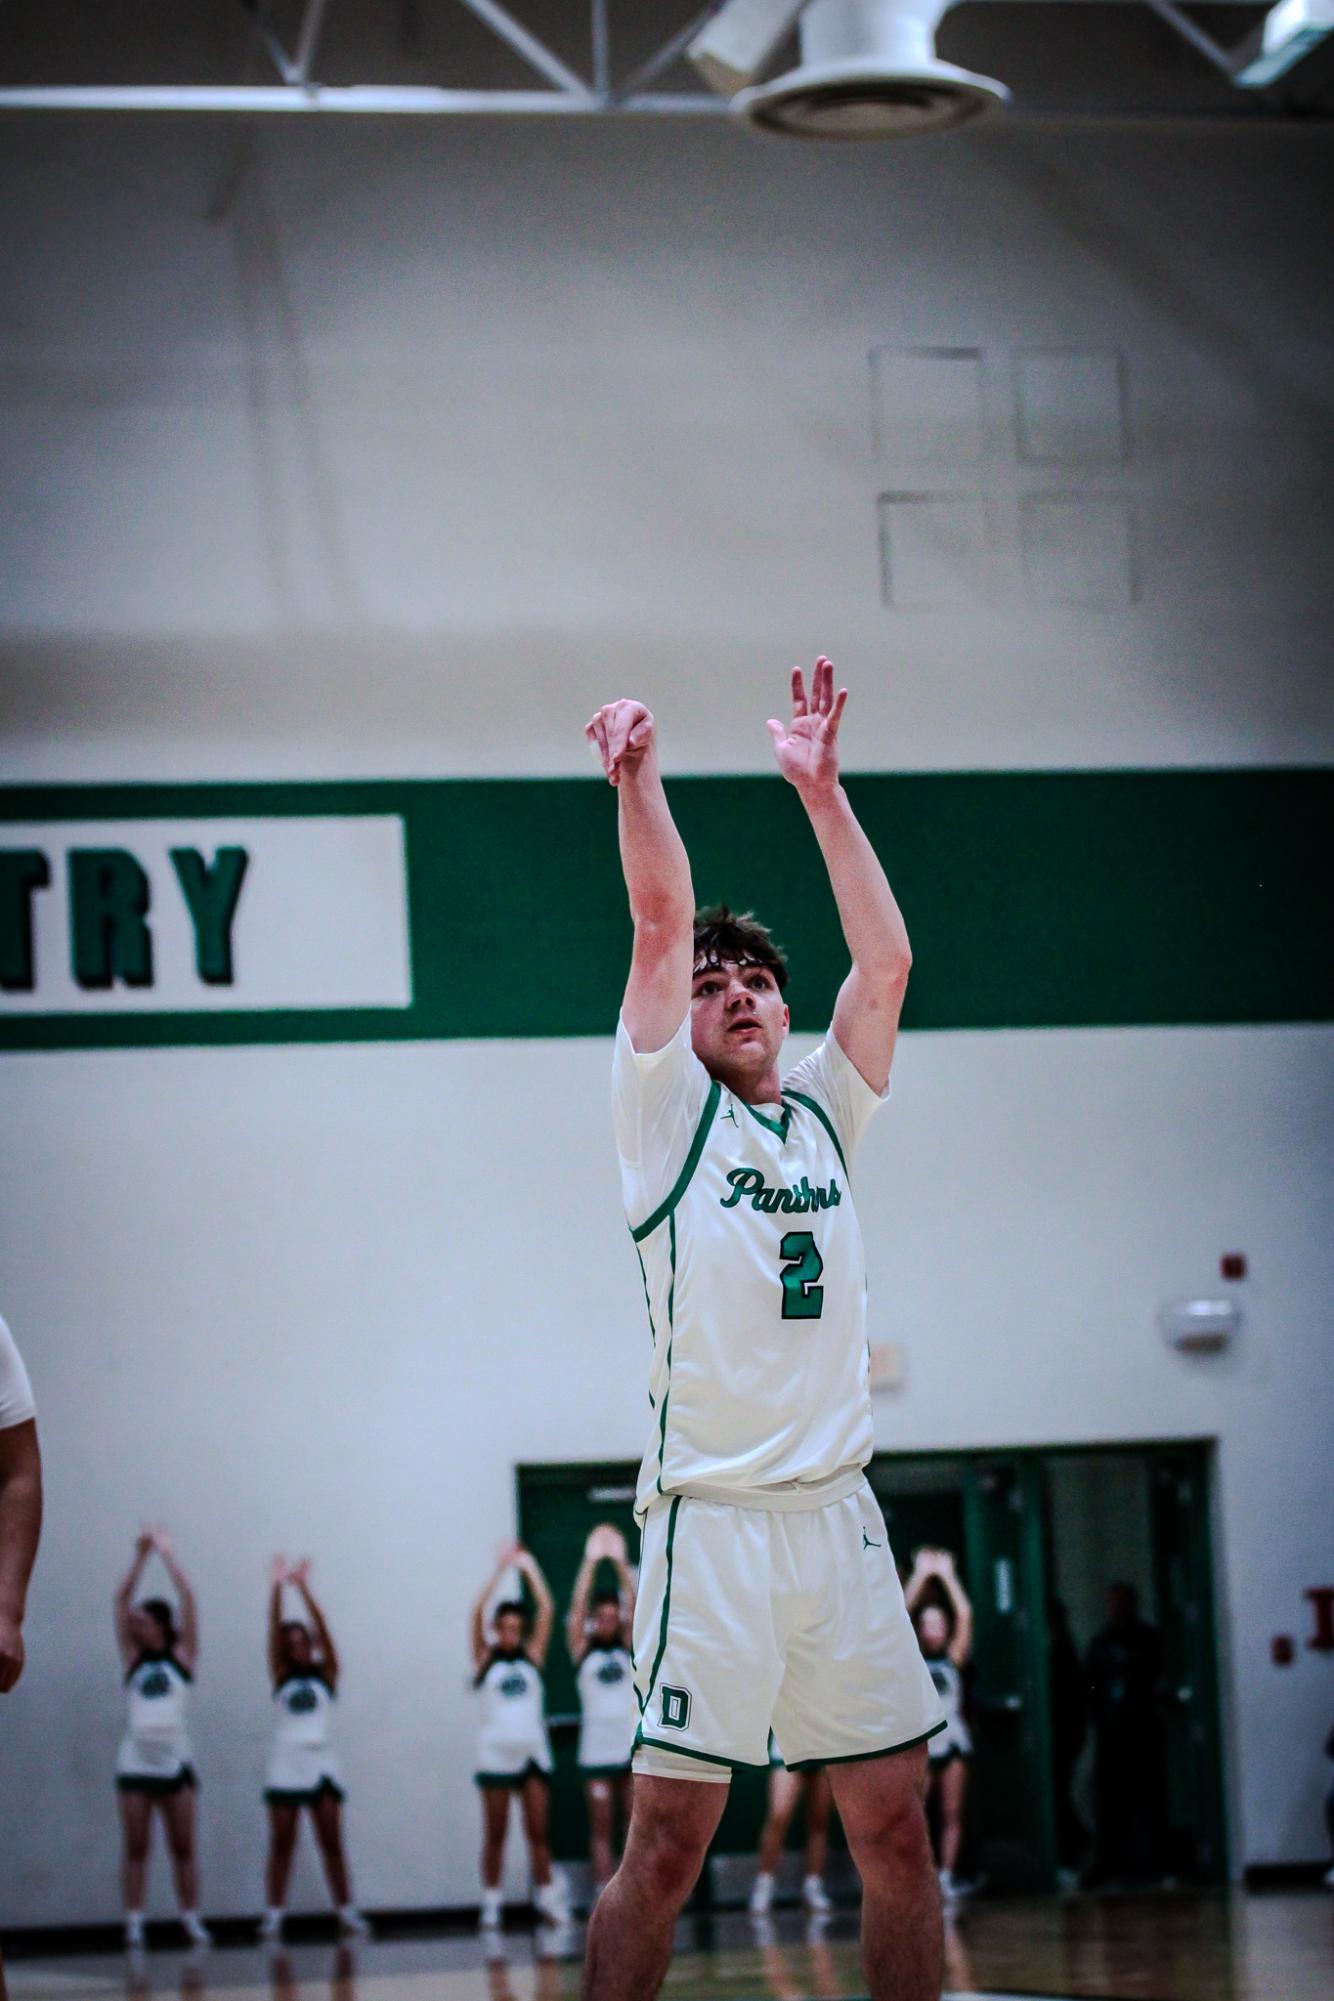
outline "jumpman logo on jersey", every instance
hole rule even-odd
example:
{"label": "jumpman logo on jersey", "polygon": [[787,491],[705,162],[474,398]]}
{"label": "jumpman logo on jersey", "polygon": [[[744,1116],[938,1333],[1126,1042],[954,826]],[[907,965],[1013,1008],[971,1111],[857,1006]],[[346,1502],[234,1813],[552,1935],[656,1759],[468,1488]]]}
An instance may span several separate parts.
{"label": "jumpman logo on jersey", "polygon": [[728,1106],[724,1113],[720,1115],[720,1123],[724,1120],[729,1120],[734,1126],[738,1126],[734,1105],[729,1098]]}
{"label": "jumpman logo on jersey", "polygon": [[874,1548],[880,1548],[884,1544],[871,1540],[863,1526],[863,1549]]}

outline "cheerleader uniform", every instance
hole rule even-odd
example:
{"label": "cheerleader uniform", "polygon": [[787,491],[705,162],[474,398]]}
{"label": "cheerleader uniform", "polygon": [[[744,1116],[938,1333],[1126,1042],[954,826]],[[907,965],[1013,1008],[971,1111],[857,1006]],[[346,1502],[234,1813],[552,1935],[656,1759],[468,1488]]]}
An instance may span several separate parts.
{"label": "cheerleader uniform", "polygon": [[126,1674],[127,1720],[116,1763],[116,1785],[122,1791],[162,1798],[197,1784],[186,1720],[192,1675],[170,1651],[141,1653]]}
{"label": "cheerleader uniform", "polygon": [[576,1677],[581,1709],[578,1764],[583,1779],[618,1777],[629,1772],[639,1717],[633,1682],[633,1661],[629,1652],[622,1644],[601,1645],[591,1644],[579,1666]]}
{"label": "cheerleader uniform", "polygon": [[945,1716],[945,1726],[929,1740],[928,1751],[930,1770],[940,1772],[956,1757],[967,1759],[971,1757],[973,1749],[971,1734],[962,1714],[963,1682],[959,1668],[945,1655],[926,1657],[926,1664]]}
{"label": "cheerleader uniform", "polygon": [[544,1712],[544,1684],[542,1674],[524,1653],[505,1654],[493,1649],[475,1682],[481,1705],[477,1742],[475,1781],[480,1787],[518,1787],[533,1773],[550,1778],[552,1758]]}
{"label": "cheerleader uniform", "polygon": [[341,1801],[345,1797],[337,1761],[329,1742],[334,1689],[321,1672],[314,1670],[286,1675],[274,1689],[274,1733],[264,1796],[267,1804],[312,1805],[324,1794]]}

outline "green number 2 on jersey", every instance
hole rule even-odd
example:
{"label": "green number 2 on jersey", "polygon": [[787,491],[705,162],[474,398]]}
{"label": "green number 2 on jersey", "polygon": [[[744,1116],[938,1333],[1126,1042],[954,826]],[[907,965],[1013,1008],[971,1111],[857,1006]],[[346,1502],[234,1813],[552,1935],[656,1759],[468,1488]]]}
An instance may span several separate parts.
{"label": "green number 2 on jersey", "polygon": [[806,1231],[790,1231],[783,1236],[779,1247],[784,1266],[780,1274],[782,1287],[782,1318],[787,1319],[806,1319],[821,1317],[824,1289],[817,1283],[824,1269],[823,1261],[811,1233]]}

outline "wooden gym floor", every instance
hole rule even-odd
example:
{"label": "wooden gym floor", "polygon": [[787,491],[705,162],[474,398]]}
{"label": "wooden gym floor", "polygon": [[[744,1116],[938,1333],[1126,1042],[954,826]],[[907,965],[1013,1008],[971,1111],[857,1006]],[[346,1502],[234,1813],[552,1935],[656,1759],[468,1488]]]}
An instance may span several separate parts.
{"label": "wooden gym floor", "polygon": [[[1314,1892],[980,1901],[951,1925],[947,1988],[951,1993],[992,1997],[1060,1997],[1060,2001],[1329,2001],[1334,1992],[1334,1894]],[[530,1930],[507,1930],[496,1943],[491,1963],[477,1936],[388,1938],[345,1951],[328,1944],[297,1944],[274,1952],[251,1946],[222,1947],[197,1957],[170,1950],[153,1950],[134,1963],[110,1955],[19,1960],[8,1968],[11,2001],[146,2001],[179,1996],[182,2001],[274,2001],[573,2001],[579,1986],[581,1931],[573,1926],[566,1937],[544,1943]],[[782,1912],[759,1931],[741,1914],[683,1923],[663,2001],[825,2001],[864,1995],[857,1959],[855,1914],[841,1913],[814,1930],[798,1914]]]}

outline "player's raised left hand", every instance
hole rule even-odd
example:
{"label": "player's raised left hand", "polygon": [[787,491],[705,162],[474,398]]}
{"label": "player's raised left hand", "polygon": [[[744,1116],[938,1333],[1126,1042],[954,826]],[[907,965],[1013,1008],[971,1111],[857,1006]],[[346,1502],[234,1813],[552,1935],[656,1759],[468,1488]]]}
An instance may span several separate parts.
{"label": "player's raised left hand", "polygon": [[834,691],[833,665],[825,655],[815,662],[809,699],[801,667],[793,667],[791,680],[793,713],[789,725],[772,718],[767,723],[781,774],[803,794],[832,790],[839,782],[837,734],[847,696],[846,688]]}

